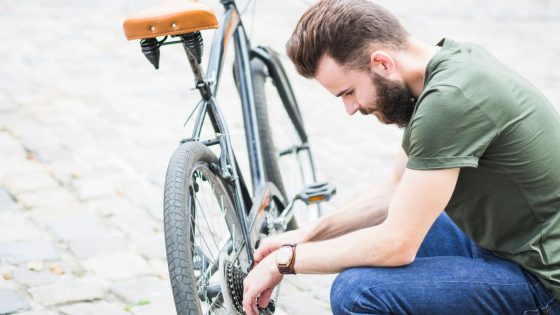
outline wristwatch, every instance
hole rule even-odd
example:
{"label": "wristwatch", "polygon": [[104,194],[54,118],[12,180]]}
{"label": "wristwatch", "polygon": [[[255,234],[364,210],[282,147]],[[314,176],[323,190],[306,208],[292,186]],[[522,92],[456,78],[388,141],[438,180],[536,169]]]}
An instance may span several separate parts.
{"label": "wristwatch", "polygon": [[297,244],[283,244],[279,249],[276,256],[276,262],[278,270],[282,274],[295,274],[294,267],[296,255],[295,249]]}

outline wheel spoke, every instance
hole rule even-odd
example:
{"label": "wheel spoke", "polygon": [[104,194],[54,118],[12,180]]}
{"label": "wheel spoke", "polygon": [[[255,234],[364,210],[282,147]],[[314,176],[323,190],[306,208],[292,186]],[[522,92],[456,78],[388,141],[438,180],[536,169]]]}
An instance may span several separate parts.
{"label": "wheel spoke", "polygon": [[[212,235],[212,239],[217,250],[219,251],[218,243],[216,241],[212,232],[212,231],[216,231],[215,227],[214,226],[210,227],[210,225],[206,216],[205,211],[201,211],[205,222],[207,227]],[[198,202],[199,206],[199,209],[204,209],[200,204],[200,202]],[[207,208],[206,206],[207,210],[209,208],[207,204],[206,203]],[[207,196],[207,194],[204,194],[204,196]],[[205,190],[203,187],[202,190]],[[196,200],[198,201],[198,197]]]}

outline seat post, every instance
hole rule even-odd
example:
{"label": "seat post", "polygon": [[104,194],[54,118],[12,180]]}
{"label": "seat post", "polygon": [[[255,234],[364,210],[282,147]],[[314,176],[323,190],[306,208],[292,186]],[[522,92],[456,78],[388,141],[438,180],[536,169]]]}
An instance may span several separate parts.
{"label": "seat post", "polygon": [[196,84],[196,88],[200,91],[202,96],[205,100],[209,100],[212,95],[211,90],[209,84],[205,79],[203,70],[200,64],[201,63],[203,48],[203,40],[200,32],[196,30],[196,32],[180,35],[182,43],[189,61],[190,65],[195,77]]}

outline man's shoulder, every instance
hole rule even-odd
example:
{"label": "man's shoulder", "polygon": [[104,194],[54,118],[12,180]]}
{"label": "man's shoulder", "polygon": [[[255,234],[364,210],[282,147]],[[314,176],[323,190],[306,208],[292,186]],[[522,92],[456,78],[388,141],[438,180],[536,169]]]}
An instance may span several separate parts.
{"label": "man's shoulder", "polygon": [[[461,86],[450,84],[436,84],[425,89],[417,101],[417,107],[411,121],[434,119],[439,120],[443,119],[448,120],[452,117],[449,116],[463,115],[473,107],[473,102],[464,92]],[[443,123],[446,121],[442,121],[439,123]]]}

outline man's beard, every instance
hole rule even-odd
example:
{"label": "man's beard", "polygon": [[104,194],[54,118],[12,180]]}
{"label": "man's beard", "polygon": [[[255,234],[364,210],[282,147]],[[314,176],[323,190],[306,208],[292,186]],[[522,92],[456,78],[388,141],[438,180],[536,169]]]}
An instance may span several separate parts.
{"label": "man's beard", "polygon": [[[376,109],[380,112],[382,116],[380,120],[387,124],[395,124],[399,127],[402,128],[408,125],[412,116],[415,106],[415,101],[406,87],[401,83],[387,79],[374,72],[370,73],[370,77],[377,90],[377,103]],[[360,109],[360,112],[365,115],[370,114],[371,111]]]}

